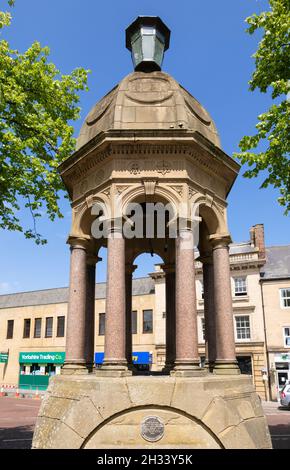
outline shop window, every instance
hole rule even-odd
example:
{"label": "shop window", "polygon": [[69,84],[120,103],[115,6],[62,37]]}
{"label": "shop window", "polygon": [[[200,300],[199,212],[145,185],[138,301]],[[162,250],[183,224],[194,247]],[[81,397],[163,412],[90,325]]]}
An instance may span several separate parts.
{"label": "shop window", "polygon": [[45,333],[45,337],[47,338],[51,338],[53,335],[53,317],[47,317],[46,320]]}
{"label": "shop window", "polygon": [[41,373],[40,365],[38,364],[32,364],[30,367],[30,374],[35,375],[40,375]]}
{"label": "shop window", "polygon": [[239,369],[240,367],[241,374],[247,374],[252,375],[252,361],[251,356],[238,356],[237,358]]}
{"label": "shop window", "polygon": [[132,334],[137,334],[137,311],[132,311]]}
{"label": "shop window", "polygon": [[7,332],[6,339],[12,339],[13,337],[14,324],[14,320],[8,320],[7,323]]}
{"label": "shop window", "polygon": [[31,320],[29,319],[24,319],[24,325],[23,338],[30,338],[30,332],[31,324]]}
{"label": "shop window", "polygon": [[64,337],[65,335],[65,316],[58,316],[57,319],[57,337]]}
{"label": "shop window", "polygon": [[41,328],[42,320],[41,318],[37,318],[35,319],[34,328],[34,338],[40,338],[41,336]]}
{"label": "shop window", "polygon": [[289,348],[290,346],[290,327],[285,327],[283,328],[284,338],[284,346]]}
{"label": "shop window", "polygon": [[280,302],[281,308],[290,308],[290,288],[283,288],[285,289],[280,289]]}
{"label": "shop window", "polygon": [[247,294],[247,286],[246,277],[238,277],[234,278],[234,292],[235,296],[246,296]]}
{"label": "shop window", "polygon": [[250,318],[247,314],[243,316],[235,316],[236,328],[236,339],[239,340],[248,340],[251,338],[250,325]]}
{"label": "shop window", "polygon": [[45,367],[45,375],[47,375],[51,376],[56,375],[56,367],[52,364],[47,364]]}
{"label": "shop window", "polygon": [[105,335],[105,313],[99,313],[99,336],[101,336]]}
{"label": "shop window", "polygon": [[152,333],[153,331],[153,310],[143,310],[143,333]]}

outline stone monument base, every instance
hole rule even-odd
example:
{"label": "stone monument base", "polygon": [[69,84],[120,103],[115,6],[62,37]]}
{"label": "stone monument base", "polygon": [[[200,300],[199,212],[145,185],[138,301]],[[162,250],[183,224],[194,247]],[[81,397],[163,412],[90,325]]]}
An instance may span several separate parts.
{"label": "stone monument base", "polygon": [[92,373],[85,375],[62,375],[52,378],[40,409],[34,434],[32,447],[38,449],[111,449],[115,448],[214,449],[222,448],[231,449],[263,449],[272,447],[268,428],[261,404],[249,376],[221,376],[210,374],[200,377],[136,376],[115,378],[109,377],[100,377]]}

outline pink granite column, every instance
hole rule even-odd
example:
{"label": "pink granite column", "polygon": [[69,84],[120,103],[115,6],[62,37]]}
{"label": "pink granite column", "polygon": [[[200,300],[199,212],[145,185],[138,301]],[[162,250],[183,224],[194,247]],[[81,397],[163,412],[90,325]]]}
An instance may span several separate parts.
{"label": "pink granite column", "polygon": [[172,370],[174,366],[176,355],[176,312],[175,291],[176,287],[175,282],[175,265],[165,264],[161,266],[165,274],[166,303],[166,358],[164,371],[168,372]]}
{"label": "pink granite column", "polygon": [[218,374],[236,374],[240,373],[236,359],[235,352],[234,326],[233,321],[232,298],[230,276],[229,249],[229,237],[219,238],[213,237],[212,243],[213,245],[213,258],[214,280],[214,295],[216,318],[216,358],[214,372]]}
{"label": "pink granite column", "polygon": [[129,369],[133,370],[132,357],[133,348],[132,343],[132,275],[137,266],[130,264],[126,264],[125,271],[126,296],[126,358]]}
{"label": "pink granite column", "polygon": [[198,351],[197,322],[196,294],[194,256],[194,247],[193,232],[190,227],[180,229],[179,234],[176,239],[176,356],[173,374],[178,375],[198,375],[203,372],[199,365],[200,361]]}
{"label": "pink granite column", "polygon": [[86,339],[85,350],[86,362],[88,370],[92,370],[94,367],[95,341],[95,296],[96,274],[96,263],[102,259],[92,254],[88,254],[87,259],[87,283],[86,306]]}
{"label": "pink granite column", "polygon": [[205,331],[206,355],[206,367],[208,367],[210,371],[213,369],[215,363],[216,357],[216,337],[215,314],[214,291],[214,273],[212,257],[208,257],[200,259],[203,263],[203,275],[204,297],[204,309]]}
{"label": "pink granite column", "polygon": [[107,254],[108,258],[107,265],[106,307],[105,334],[105,353],[103,365],[96,373],[100,375],[114,375],[119,376],[128,374],[125,343],[126,315],[125,277],[125,239],[123,238],[122,229],[118,227],[113,227],[108,234],[107,245]]}
{"label": "pink granite column", "polygon": [[71,253],[70,276],[69,295],[67,321],[66,342],[66,357],[64,366],[61,372],[66,374],[73,373],[82,373],[87,372],[85,352],[86,332],[86,307],[87,263],[87,241],[83,239],[78,239],[70,238],[69,242],[71,246]]}

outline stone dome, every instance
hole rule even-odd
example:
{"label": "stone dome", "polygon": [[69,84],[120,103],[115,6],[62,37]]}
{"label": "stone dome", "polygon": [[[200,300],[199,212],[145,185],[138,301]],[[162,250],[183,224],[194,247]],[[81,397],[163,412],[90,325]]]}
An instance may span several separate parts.
{"label": "stone dome", "polygon": [[159,71],[150,73],[140,72],[134,72],[127,76],[95,105],[87,116],[83,124],[78,137],[76,149],[78,150],[101,132],[115,129],[119,130],[158,129],[183,129],[191,131],[197,131],[220,149],[220,140],[214,123],[210,115],[197,100],[174,79],[166,73]]}

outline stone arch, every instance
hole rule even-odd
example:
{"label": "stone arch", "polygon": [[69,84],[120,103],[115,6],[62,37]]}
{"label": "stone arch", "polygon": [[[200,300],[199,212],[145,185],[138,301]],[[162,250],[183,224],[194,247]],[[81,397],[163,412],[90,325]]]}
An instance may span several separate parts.
{"label": "stone arch", "polygon": [[93,220],[97,217],[92,214],[92,208],[95,203],[100,203],[104,205],[104,214],[106,218],[109,218],[109,214],[107,202],[105,198],[100,195],[88,198],[79,206],[73,209],[73,216],[72,225],[71,236],[86,237],[91,237],[91,227]]}
{"label": "stone arch", "polygon": [[[119,447],[115,440],[120,438],[125,448],[132,447],[144,448],[148,447],[153,448],[162,448],[162,440],[168,449],[168,444],[177,448],[183,448],[185,444],[191,448],[209,448],[224,449],[224,445],[214,432],[202,421],[196,417],[180,409],[170,406],[161,406],[153,403],[145,406],[135,406],[125,409],[106,418],[89,433],[84,440],[80,448],[83,449],[95,449],[105,447],[102,444],[102,437],[107,448]],[[140,425],[143,419],[151,415],[157,415],[164,422],[164,436],[156,442],[149,442],[142,438],[140,431]],[[174,427],[178,428],[177,435]],[[112,447],[110,447],[110,438]],[[127,438],[127,442],[123,441]]]}
{"label": "stone arch", "polygon": [[134,202],[145,202],[148,198],[148,202],[162,202],[166,204],[170,204],[174,212],[174,219],[178,214],[178,206],[182,200],[169,188],[156,184],[153,194],[146,195],[144,185],[140,185],[132,187],[125,191],[124,190],[122,205],[122,211],[124,214],[129,203]]}
{"label": "stone arch", "polygon": [[218,206],[212,197],[201,195],[199,195],[191,201],[192,206],[191,209],[191,217],[194,217],[198,208],[198,214],[206,226],[207,227],[208,235],[212,235],[222,233],[227,233],[228,231],[226,218],[224,213]]}

